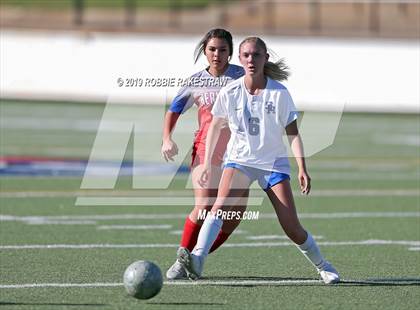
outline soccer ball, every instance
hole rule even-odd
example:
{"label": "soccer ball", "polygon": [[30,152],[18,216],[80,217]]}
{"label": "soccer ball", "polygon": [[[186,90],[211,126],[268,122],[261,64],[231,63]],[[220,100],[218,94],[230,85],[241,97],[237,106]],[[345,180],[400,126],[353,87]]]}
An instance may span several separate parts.
{"label": "soccer ball", "polygon": [[129,295],[135,298],[140,299],[149,299],[157,295],[160,291],[163,285],[163,279],[161,271],[159,267],[155,264],[153,262],[140,260],[135,262],[128,266],[124,273],[123,279],[126,290]]}

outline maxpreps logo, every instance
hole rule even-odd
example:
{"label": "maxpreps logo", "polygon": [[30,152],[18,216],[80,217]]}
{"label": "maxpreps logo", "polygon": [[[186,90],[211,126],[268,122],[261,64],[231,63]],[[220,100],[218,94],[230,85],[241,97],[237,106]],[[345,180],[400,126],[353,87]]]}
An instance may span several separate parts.
{"label": "maxpreps logo", "polygon": [[[223,220],[258,220],[259,218],[259,211],[224,211],[220,209],[216,211],[215,216]],[[207,214],[211,213],[211,212],[204,209],[205,210],[199,210],[198,219],[199,220],[205,220]]]}

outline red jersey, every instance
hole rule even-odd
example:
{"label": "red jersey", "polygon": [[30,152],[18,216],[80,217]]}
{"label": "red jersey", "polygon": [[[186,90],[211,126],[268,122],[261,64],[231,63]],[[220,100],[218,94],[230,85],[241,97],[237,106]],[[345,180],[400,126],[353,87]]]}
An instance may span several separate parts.
{"label": "red jersey", "polygon": [[[218,77],[213,77],[206,69],[198,72],[185,80],[185,84],[180,90],[169,107],[169,111],[180,114],[184,113],[195,104],[198,108],[198,129],[195,133],[195,137],[193,145],[193,165],[202,164],[204,160],[206,138],[209,126],[212,120],[212,116],[211,111],[214,103],[221,88],[226,85],[244,75],[244,71],[242,67],[230,64],[224,74]],[[219,165],[222,163],[227,143],[230,137],[230,132],[228,128],[224,128],[221,132],[212,160],[212,164]]]}

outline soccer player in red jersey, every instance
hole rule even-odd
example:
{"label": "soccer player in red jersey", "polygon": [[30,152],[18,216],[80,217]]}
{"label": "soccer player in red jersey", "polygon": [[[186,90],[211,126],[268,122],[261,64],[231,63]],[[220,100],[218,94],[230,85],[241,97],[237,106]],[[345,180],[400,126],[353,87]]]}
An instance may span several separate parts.
{"label": "soccer player in red jersey", "polygon": [[[217,196],[217,190],[222,172],[222,165],[227,143],[230,137],[230,132],[229,128],[222,129],[211,160],[211,176],[207,186],[203,187],[198,184],[203,167],[207,132],[212,119],[211,110],[220,88],[244,75],[244,69],[240,66],[228,64],[233,52],[233,42],[231,34],[223,29],[212,29],[202,38],[195,51],[195,63],[202,54],[206,56],[208,63],[208,67],[194,74],[186,81],[187,85],[182,88],[172,102],[165,116],[163,132],[163,139],[161,153],[166,161],[172,160],[178,152],[178,148],[171,136],[180,115],[194,105],[198,107],[198,123],[199,127],[195,134],[192,153],[191,173],[195,199],[195,206],[186,219],[181,240],[180,246],[192,250],[196,244],[198,236],[203,220],[198,218],[201,210],[210,210]],[[210,253],[215,250],[226,241],[235,228],[239,225],[240,220],[236,218],[225,222],[212,247]],[[166,276],[171,280],[187,278],[186,270],[176,261],[168,270]],[[233,206],[233,210],[243,212],[247,206]]]}

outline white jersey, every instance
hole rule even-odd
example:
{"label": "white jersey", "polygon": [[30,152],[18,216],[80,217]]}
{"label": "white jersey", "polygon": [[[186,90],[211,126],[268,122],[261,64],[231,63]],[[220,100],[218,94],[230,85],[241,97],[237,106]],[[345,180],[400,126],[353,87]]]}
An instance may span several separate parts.
{"label": "white jersey", "polygon": [[267,77],[267,83],[266,88],[257,95],[251,95],[246,88],[244,82],[244,77],[239,79],[222,88],[214,104],[212,111],[213,116],[227,119],[231,133],[231,137],[228,144],[224,163],[231,162],[264,170],[268,170],[283,173],[290,174],[290,168],[287,150],[282,138],[286,127],[293,121],[297,119],[298,113],[291,97],[285,86],[278,82]]}

